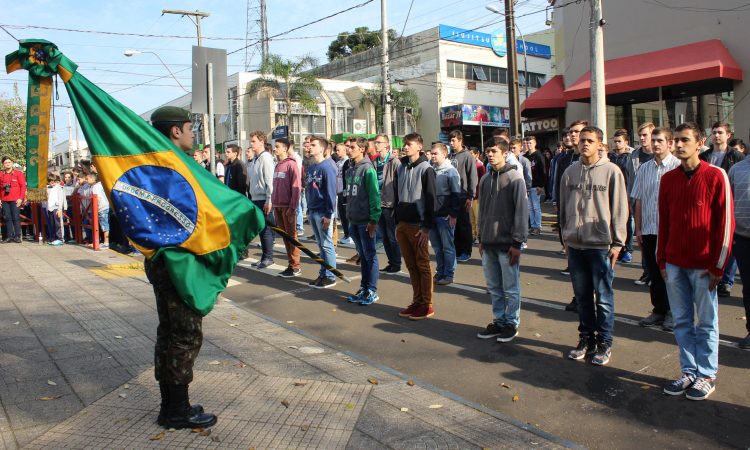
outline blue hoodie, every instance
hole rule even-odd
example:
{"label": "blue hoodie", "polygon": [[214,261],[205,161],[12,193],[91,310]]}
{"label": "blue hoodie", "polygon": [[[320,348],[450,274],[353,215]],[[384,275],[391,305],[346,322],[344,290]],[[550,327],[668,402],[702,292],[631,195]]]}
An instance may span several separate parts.
{"label": "blue hoodie", "polygon": [[308,211],[324,214],[322,215],[330,220],[335,210],[337,195],[337,184],[338,168],[331,158],[327,158],[318,164],[313,163],[306,169],[305,190],[307,201]]}

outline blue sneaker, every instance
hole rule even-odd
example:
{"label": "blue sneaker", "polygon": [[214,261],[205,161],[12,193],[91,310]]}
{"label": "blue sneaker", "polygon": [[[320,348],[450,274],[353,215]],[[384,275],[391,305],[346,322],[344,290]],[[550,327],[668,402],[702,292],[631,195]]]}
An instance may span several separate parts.
{"label": "blue sneaker", "polygon": [[622,254],[621,262],[625,263],[629,263],[632,262],[632,255],[630,252],[626,251]]}
{"label": "blue sneaker", "polygon": [[378,301],[379,300],[379,296],[376,291],[368,289],[366,295],[364,295],[362,299],[359,303],[361,304],[359,305],[369,305],[374,303]]}
{"label": "blue sneaker", "polygon": [[360,288],[357,292],[356,294],[350,295],[347,297],[347,301],[351,303],[361,303],[363,300],[366,294],[364,288]]}
{"label": "blue sneaker", "polygon": [[458,255],[456,259],[458,263],[459,262],[468,262],[470,259],[470,255],[466,254],[460,254],[462,255]]}

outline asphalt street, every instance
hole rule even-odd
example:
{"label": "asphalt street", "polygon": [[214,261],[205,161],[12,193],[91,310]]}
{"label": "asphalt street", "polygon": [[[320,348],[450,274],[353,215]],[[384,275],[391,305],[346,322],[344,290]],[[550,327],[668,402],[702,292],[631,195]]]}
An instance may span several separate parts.
{"label": "asphalt street", "polygon": [[636,251],[633,263],[616,266],[615,295],[616,320],[613,353],[609,365],[602,367],[566,359],[567,352],[577,343],[577,315],[563,310],[573,294],[569,278],[559,273],[566,266],[556,235],[545,225],[542,236],[531,238],[522,258],[522,308],[519,335],[511,344],[477,339],[475,335],[491,321],[490,299],[485,290],[481,262],[476,246],[470,262],[459,265],[453,286],[436,286],[434,297],[435,317],[417,322],[397,317],[397,312],[411,302],[411,286],[406,273],[381,276],[379,286],[380,302],[369,306],[350,304],[344,298],[358,289],[359,267],[343,261],[354,253],[352,248],[338,247],[338,267],[354,281],[348,285],[341,281],[331,289],[311,289],[306,283],[317,276],[318,266],[303,257],[303,275],[295,279],[282,279],[275,275],[287,266],[281,239],[277,239],[275,266],[259,271],[249,265],[260,257],[260,249],[254,248],[249,258],[241,263],[224,295],[240,306],[310,334],[339,349],[349,351],[392,368],[418,380],[483,405],[581,445],[593,449],[690,448],[750,448],[750,352],[741,350],[734,343],[745,335],[745,320],[740,295],[741,283],[736,284],[730,298],[720,298],[720,367],[716,392],[704,403],[663,395],[660,386],[679,374],[678,352],[672,333],[639,327],[636,321],[651,311],[647,288],[633,283],[640,275],[640,254]]}

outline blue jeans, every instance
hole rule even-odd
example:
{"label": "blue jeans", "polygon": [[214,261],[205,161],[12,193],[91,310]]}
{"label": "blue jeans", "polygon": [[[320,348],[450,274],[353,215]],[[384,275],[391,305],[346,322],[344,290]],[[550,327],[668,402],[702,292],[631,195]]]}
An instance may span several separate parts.
{"label": "blue jeans", "polygon": [[360,266],[362,278],[360,285],[363,289],[369,289],[377,292],[377,286],[379,274],[379,268],[375,242],[376,238],[371,238],[367,230],[367,224],[357,224],[349,223],[349,235],[354,241],[357,251],[360,256]]}
{"label": "blue jeans", "polygon": [[[262,251],[261,261],[265,262],[269,262],[273,260],[274,234],[273,230],[268,226],[275,226],[275,220],[272,208],[268,215],[264,213],[264,217],[266,225],[259,234]],[[267,200],[252,200],[253,204],[262,212],[265,204]]]}
{"label": "blue jeans", "polygon": [[541,229],[541,211],[540,196],[538,193],[536,188],[533,188],[527,191],[528,196],[528,200],[530,223],[531,228],[537,229]]}
{"label": "blue jeans", "polygon": [[447,278],[453,278],[457,264],[455,247],[454,242],[454,232],[455,228],[450,226],[449,221],[447,216],[443,217],[436,216],[434,219],[435,227],[430,229],[429,233],[429,237],[436,259],[436,273],[438,279]]}
{"label": "blue jeans", "polygon": [[722,277],[721,282],[726,284],[729,288],[733,287],[738,267],[737,261],[733,254],[730,254],[729,258],[726,265],[724,273]]}
{"label": "blue jeans", "polygon": [[300,202],[297,208],[296,227],[299,235],[304,233],[304,224],[303,211],[306,207],[306,199],[305,194],[303,189],[300,196]]}
{"label": "blue jeans", "polygon": [[614,297],[612,285],[614,276],[614,272],[607,256],[609,250],[587,249],[577,249],[568,247],[568,262],[573,290],[578,304],[579,322],[579,337],[611,347],[613,343],[614,311]]}
{"label": "blue jeans", "polygon": [[[308,218],[315,238],[320,250],[320,256],[330,266],[336,269],[336,257],[333,244],[333,236],[332,234],[335,224],[332,219],[327,230],[324,231],[322,225],[323,213],[310,210],[308,210]],[[322,266],[318,275],[331,279],[336,278],[333,274]]]}
{"label": "blue jeans", "polygon": [[[709,278],[703,269],[693,269],[683,268],[667,263],[666,268],[667,277],[666,282],[670,306],[675,324],[674,333],[680,352],[680,363],[682,372],[698,377],[704,377],[715,378],[718,368],[718,340],[719,336],[718,315],[718,301],[716,289],[709,290]],[[694,318],[697,314],[697,324]]]}
{"label": "blue jeans", "polygon": [[378,228],[380,230],[389,266],[400,270],[402,257],[399,245],[396,239],[395,231],[396,227],[394,213],[394,209],[384,207],[382,210]]}
{"label": "blue jeans", "polygon": [[499,326],[511,326],[517,329],[520,323],[520,264],[510,265],[510,258],[507,251],[500,250],[498,246],[482,246],[482,263],[484,274],[492,302],[493,322]]}

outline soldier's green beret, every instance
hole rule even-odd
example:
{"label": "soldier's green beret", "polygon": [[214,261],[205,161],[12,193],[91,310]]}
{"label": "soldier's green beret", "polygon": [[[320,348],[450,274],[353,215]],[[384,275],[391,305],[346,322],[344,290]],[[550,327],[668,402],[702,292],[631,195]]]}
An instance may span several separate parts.
{"label": "soldier's green beret", "polygon": [[180,123],[191,122],[190,112],[185,109],[173,106],[163,106],[154,111],[151,116],[151,123],[153,124],[161,122],[171,122]]}

